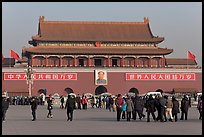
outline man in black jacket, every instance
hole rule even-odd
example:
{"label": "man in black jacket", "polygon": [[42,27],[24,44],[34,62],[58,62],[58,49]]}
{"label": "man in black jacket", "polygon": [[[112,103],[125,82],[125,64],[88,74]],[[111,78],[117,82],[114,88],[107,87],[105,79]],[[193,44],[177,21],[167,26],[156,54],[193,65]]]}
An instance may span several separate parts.
{"label": "man in black jacket", "polygon": [[147,122],[150,122],[150,114],[152,115],[154,122],[156,119],[154,112],[156,111],[155,103],[155,100],[152,95],[151,93],[146,103],[147,118]]}
{"label": "man in black jacket", "polygon": [[47,101],[48,107],[47,106],[48,111],[47,118],[52,118],[53,117],[52,112],[53,106],[53,102],[52,104],[53,99],[51,95],[49,95],[49,97]]}
{"label": "man in black jacket", "polygon": [[180,106],[181,112],[181,116],[180,120],[183,120],[185,115],[185,120],[187,120],[188,114],[188,110],[190,106],[189,100],[185,94],[181,101],[181,108]]}
{"label": "man in black jacket", "polygon": [[67,109],[67,117],[68,117],[67,121],[70,121],[68,120],[72,121],[73,119],[73,111],[75,107],[75,99],[70,96],[72,95],[68,95],[68,98],[66,102],[65,109]]}
{"label": "man in black jacket", "polygon": [[134,111],[133,115],[134,114],[133,116],[133,120],[136,120],[137,114],[138,114],[140,121],[143,116],[143,112],[144,102],[142,98],[137,95],[139,94],[135,94],[135,96],[133,100],[134,108],[133,112]]}
{"label": "man in black jacket", "polygon": [[9,105],[9,99],[8,101],[7,97],[3,97],[2,100],[2,122],[6,121],[5,120],[6,114],[7,109],[8,111]]}
{"label": "man in black jacket", "polygon": [[31,120],[34,121],[36,120],[36,114],[37,104],[38,106],[36,98],[33,97],[31,101],[31,107],[33,119]]}
{"label": "man in black jacket", "polygon": [[166,96],[162,96],[159,98],[160,110],[160,121],[162,122],[166,122],[167,120],[165,112],[166,110],[166,105],[167,101]]}

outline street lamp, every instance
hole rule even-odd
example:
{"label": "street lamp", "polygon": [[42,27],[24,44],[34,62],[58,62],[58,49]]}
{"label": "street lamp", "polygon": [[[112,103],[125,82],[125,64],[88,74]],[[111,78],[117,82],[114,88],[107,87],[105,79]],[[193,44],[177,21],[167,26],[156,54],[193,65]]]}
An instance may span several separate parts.
{"label": "street lamp", "polygon": [[27,71],[26,69],[26,74],[27,78],[26,81],[28,85],[29,98],[30,97],[31,97],[32,92],[33,82],[34,78],[33,80],[33,75],[34,71],[31,66],[28,66]]}

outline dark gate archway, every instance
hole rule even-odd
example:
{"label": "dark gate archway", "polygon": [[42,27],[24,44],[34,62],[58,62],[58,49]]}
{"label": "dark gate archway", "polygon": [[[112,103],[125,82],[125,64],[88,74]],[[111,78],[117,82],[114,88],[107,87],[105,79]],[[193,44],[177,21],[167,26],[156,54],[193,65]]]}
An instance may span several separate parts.
{"label": "dark gate archway", "polygon": [[39,89],[38,92],[39,94],[44,93],[42,94],[46,95],[47,91],[46,89]]}
{"label": "dark gate archway", "polygon": [[103,93],[107,92],[107,88],[105,86],[102,85],[98,86],[95,90],[95,95],[99,95]]}
{"label": "dark gate archway", "polygon": [[71,88],[67,87],[69,88],[65,88],[64,91],[68,93],[66,94],[74,93],[74,92]]}
{"label": "dark gate archway", "polygon": [[130,93],[134,93],[139,94],[139,93],[138,89],[133,87],[133,89],[132,87],[129,91]]}
{"label": "dark gate archway", "polygon": [[162,89],[158,89],[154,92],[161,92],[159,93],[163,94],[163,90]]}

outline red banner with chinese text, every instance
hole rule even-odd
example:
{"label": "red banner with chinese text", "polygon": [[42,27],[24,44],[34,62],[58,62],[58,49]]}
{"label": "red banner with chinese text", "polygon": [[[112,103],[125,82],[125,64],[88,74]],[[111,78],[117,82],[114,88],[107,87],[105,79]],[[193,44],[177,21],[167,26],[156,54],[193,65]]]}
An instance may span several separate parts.
{"label": "red banner with chinese text", "polygon": [[[77,80],[77,73],[36,73],[34,74],[33,75],[33,80]],[[26,80],[27,78],[27,77],[26,73],[4,73],[4,80]]]}
{"label": "red banner with chinese text", "polygon": [[195,80],[195,73],[126,73],[126,80]]}

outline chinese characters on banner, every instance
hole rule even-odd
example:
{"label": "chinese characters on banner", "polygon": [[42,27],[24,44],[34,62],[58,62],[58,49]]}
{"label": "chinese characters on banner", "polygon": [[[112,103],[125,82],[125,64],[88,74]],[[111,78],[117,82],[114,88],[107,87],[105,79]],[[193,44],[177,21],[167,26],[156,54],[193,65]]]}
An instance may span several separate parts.
{"label": "chinese characters on banner", "polygon": [[126,73],[126,80],[195,80],[195,73]]}
{"label": "chinese characters on banner", "polygon": [[[126,74],[125,76],[126,80],[195,80],[195,73],[124,73]],[[77,73],[37,73],[33,74],[33,79],[36,80],[77,80]],[[27,79],[27,75],[24,73],[4,73],[4,80],[25,80]]]}
{"label": "chinese characters on banner", "polygon": [[[77,80],[77,73],[36,73],[34,74],[33,75],[33,80]],[[4,80],[25,80],[27,79],[27,75],[24,73],[4,73]]]}

